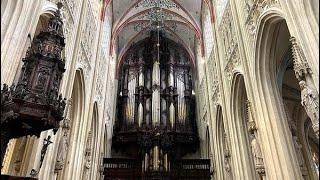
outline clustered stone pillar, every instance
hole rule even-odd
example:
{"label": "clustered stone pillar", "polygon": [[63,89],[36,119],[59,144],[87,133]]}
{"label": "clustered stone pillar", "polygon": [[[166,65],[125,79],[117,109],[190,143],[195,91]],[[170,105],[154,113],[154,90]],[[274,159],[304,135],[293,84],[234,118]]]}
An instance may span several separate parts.
{"label": "clustered stone pillar", "polygon": [[294,69],[297,80],[298,79],[301,90],[301,103],[310,119],[312,123],[314,131],[316,135],[319,140],[319,95],[317,91],[313,88],[314,86],[311,75],[313,74],[304,54],[295,37],[291,37],[290,41],[292,44],[293,61],[294,65]]}

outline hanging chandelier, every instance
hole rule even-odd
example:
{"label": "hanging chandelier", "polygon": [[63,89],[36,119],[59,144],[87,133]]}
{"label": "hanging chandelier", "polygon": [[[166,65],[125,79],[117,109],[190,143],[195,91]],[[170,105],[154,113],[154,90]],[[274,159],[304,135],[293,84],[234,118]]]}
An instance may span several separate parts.
{"label": "hanging chandelier", "polygon": [[152,8],[152,9],[141,16],[140,15],[139,19],[146,19],[151,21],[152,22],[164,22],[166,20],[172,20],[174,17],[174,15],[168,12],[164,11],[163,12],[163,8],[159,8],[155,7],[157,8]]}
{"label": "hanging chandelier", "polygon": [[140,22],[136,24],[135,23],[134,29],[135,31],[139,31],[143,29],[148,29],[146,30],[152,31],[163,30],[165,27],[165,22],[169,22],[170,20],[170,30],[171,28],[174,32],[175,31],[177,27],[176,22],[173,21],[175,17],[175,15],[167,11],[162,10],[165,8],[169,9],[174,8],[179,9],[179,7],[174,3],[170,0],[145,0],[141,2],[135,7],[142,7],[147,8],[152,7],[150,10],[138,17],[139,20],[145,20],[149,22]]}
{"label": "hanging chandelier", "polygon": [[167,8],[169,9],[174,8],[179,9],[179,6],[170,0],[144,0],[142,1],[136,5],[136,8],[141,7],[147,8],[151,7],[162,8]]}

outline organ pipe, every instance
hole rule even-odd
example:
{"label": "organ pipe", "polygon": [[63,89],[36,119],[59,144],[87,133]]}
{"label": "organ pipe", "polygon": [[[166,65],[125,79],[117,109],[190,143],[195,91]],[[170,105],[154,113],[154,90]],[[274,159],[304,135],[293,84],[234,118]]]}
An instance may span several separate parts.
{"label": "organ pipe", "polygon": [[155,126],[159,124],[160,118],[160,81],[160,74],[159,61],[155,61],[153,65],[152,80],[153,89],[152,98],[152,122],[153,126]]}
{"label": "organ pipe", "polygon": [[138,126],[141,127],[143,121],[144,115],[143,102],[143,98],[144,82],[145,84],[144,78],[144,74],[143,69],[144,71],[144,65],[142,57],[139,58],[139,63],[138,86]]}
{"label": "organ pipe", "polygon": [[[122,111],[117,111],[124,113],[119,116],[125,118],[120,122],[126,122],[120,126],[130,128],[128,129],[121,129],[121,133],[131,132],[127,134],[122,134],[120,136],[131,135],[135,138],[119,138],[118,141],[130,141],[140,136],[153,136],[160,139],[149,142],[144,139],[140,140],[143,145],[139,146],[146,148],[139,154],[141,161],[143,171],[155,170],[153,171],[169,171],[170,169],[172,154],[168,152],[168,146],[172,146],[172,144],[160,143],[161,139],[160,133],[167,132],[170,137],[177,131],[184,133],[185,126],[188,126],[190,111],[193,111],[190,107],[191,99],[192,86],[189,62],[185,55],[177,47],[167,48],[163,48],[158,52],[154,46],[151,46],[142,48],[131,52],[135,54],[129,54],[122,69],[121,80],[121,86],[120,95],[122,99]],[[138,135],[133,136],[135,129]],[[160,42],[161,46],[167,46]],[[165,139],[170,142],[171,138]]]}

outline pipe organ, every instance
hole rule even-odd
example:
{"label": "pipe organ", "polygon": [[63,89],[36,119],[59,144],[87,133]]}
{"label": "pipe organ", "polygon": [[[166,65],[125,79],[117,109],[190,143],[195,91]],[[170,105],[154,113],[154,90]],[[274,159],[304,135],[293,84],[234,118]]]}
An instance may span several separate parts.
{"label": "pipe organ", "polygon": [[160,59],[158,59],[156,48],[150,49],[152,45],[152,39],[151,42],[144,44],[145,48],[140,44],[136,50],[127,55],[120,74],[119,101],[118,109],[119,115],[119,124],[121,131],[124,128],[130,129],[139,128],[150,128],[154,127],[170,129],[179,129],[183,128],[191,130],[191,117],[193,112],[187,112],[192,104],[193,97],[191,93],[192,91],[192,73],[188,58],[183,50],[177,46],[172,42],[166,42],[167,46],[160,49]]}
{"label": "pipe organ", "polygon": [[164,37],[156,32],[151,32],[151,36],[134,45],[127,52],[120,71],[119,78],[117,113],[116,124],[114,128],[114,133],[112,149],[126,158],[133,159],[138,162],[142,174],[167,173],[172,172],[178,161],[180,161],[186,154],[195,152],[198,148],[199,144],[195,118],[195,99],[192,93],[192,70],[190,60],[184,48],[180,45],[169,39]]}

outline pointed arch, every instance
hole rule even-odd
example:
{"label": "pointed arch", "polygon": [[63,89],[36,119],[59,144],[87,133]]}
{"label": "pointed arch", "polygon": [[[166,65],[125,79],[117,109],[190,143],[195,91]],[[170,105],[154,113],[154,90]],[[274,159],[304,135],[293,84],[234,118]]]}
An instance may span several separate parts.
{"label": "pointed arch", "polygon": [[264,163],[269,172],[269,178],[284,177],[291,179],[301,179],[302,177],[295,150],[292,140],[292,136],[289,128],[287,119],[281,94],[279,90],[277,79],[277,71],[279,60],[276,56],[279,47],[283,47],[287,43],[289,47],[290,31],[280,37],[286,39],[281,40],[282,46],[280,46],[279,33],[281,26],[289,30],[286,23],[285,14],[280,10],[276,8],[272,8],[263,13],[258,20],[257,32],[255,44],[255,52],[253,64],[253,85],[260,96],[256,96],[254,102],[261,113],[257,114],[257,124],[264,124],[260,126],[261,140],[264,142],[270,142],[262,144],[262,150],[265,156],[271,158],[266,158]]}
{"label": "pointed arch", "polygon": [[[280,171],[283,175],[294,179],[305,178],[309,178],[314,179],[310,166],[308,165],[305,147],[300,148],[296,147],[303,142],[305,138],[300,135],[303,130],[302,125],[306,118],[299,117],[305,113],[301,103],[301,91],[297,80],[294,74],[293,61],[291,47],[292,43],[290,41],[291,33],[287,23],[286,16],[278,9],[274,8],[266,12],[260,17],[256,40],[256,47],[254,65],[254,80],[257,89],[260,95],[258,99],[267,99],[267,101],[257,100],[258,104],[262,110],[259,119],[264,120],[265,128],[269,129],[271,126],[274,131],[263,131],[266,135],[264,138],[277,137],[273,139],[264,139],[273,142],[264,145],[271,149],[267,153],[276,154],[270,159],[265,159],[272,161],[272,166],[269,167],[271,171]],[[313,85],[312,80],[306,79],[307,86]],[[286,55],[291,53],[291,57],[286,59]],[[300,112],[300,116],[294,113]],[[307,166],[307,170],[301,170]],[[286,161],[289,158],[291,162]],[[283,71],[279,73],[279,69]],[[284,166],[287,162],[288,164]]]}
{"label": "pointed arch", "polygon": [[[217,148],[216,165],[216,172],[219,174],[216,174],[216,178],[219,179],[232,179],[232,170],[233,172],[232,164],[230,156],[231,155],[229,142],[227,138],[225,127],[225,121],[223,117],[223,113],[221,105],[217,105],[216,108],[216,130],[217,128],[216,135],[216,144]],[[230,169],[228,173],[227,171],[226,163],[227,163],[229,163]]]}
{"label": "pointed arch", "polygon": [[248,99],[247,95],[247,91],[244,79],[244,77],[240,72],[236,72],[232,78],[231,91],[231,101],[230,106],[231,112],[231,121],[230,123],[232,127],[231,132],[232,130],[233,138],[232,136],[233,141],[232,144],[236,144],[237,147],[234,147],[234,153],[233,153],[235,161],[238,163],[238,167],[244,168],[240,171],[235,172],[235,175],[243,177],[246,179],[254,179],[256,176],[256,174],[252,154],[250,145],[247,125],[248,119],[246,111],[247,103]]}
{"label": "pointed arch", "polygon": [[80,135],[85,125],[84,119],[85,105],[85,84],[83,71],[80,67],[80,69],[76,70],[74,80],[71,98],[72,98],[70,110],[71,112],[70,118],[71,124],[71,131],[69,137],[69,146],[66,161],[70,163],[66,163],[62,174],[61,175],[61,179],[66,179],[69,177],[75,177],[80,175],[77,169],[81,169],[79,166],[82,164],[78,157],[81,153],[79,146],[81,146],[81,142]]}
{"label": "pointed arch", "polygon": [[93,102],[93,108],[92,115],[93,116],[89,117],[87,133],[86,138],[85,153],[83,165],[83,172],[82,170],[83,175],[82,179],[95,179],[94,176],[96,174],[95,170],[97,170],[99,163],[99,159],[97,156],[98,149],[97,145],[98,141],[98,119],[99,121],[98,112],[98,107],[97,102]]}

